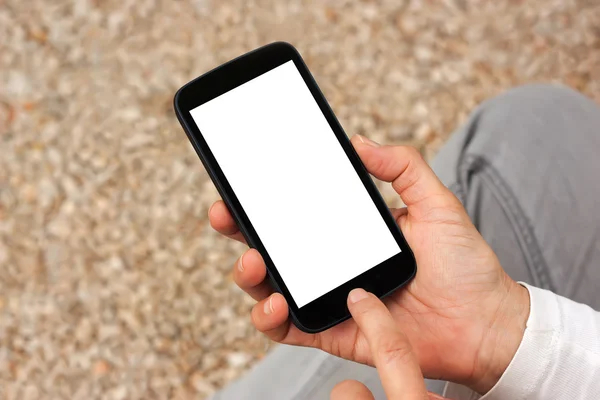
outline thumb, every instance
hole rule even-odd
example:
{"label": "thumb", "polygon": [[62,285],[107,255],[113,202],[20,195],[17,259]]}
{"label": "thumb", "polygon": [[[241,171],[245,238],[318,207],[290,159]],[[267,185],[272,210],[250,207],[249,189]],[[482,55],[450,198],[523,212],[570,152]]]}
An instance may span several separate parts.
{"label": "thumb", "polygon": [[382,146],[360,135],[355,135],[351,140],[354,147],[369,173],[381,180],[392,183],[392,186],[406,205],[410,214],[417,218],[426,215],[431,210],[436,208],[454,206],[460,204],[458,200],[441,182],[421,155],[415,148],[408,146]]}

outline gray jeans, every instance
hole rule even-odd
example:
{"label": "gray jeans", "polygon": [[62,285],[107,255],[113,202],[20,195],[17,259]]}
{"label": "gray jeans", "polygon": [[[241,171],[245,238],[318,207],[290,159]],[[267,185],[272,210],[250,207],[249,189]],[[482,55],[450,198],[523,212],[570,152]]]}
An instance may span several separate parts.
{"label": "gray jeans", "polygon": [[[478,229],[497,254],[504,268],[513,279],[526,282],[600,309],[600,295],[595,295],[600,287],[600,214],[598,205],[600,196],[600,108],[589,99],[567,88],[545,85],[532,85],[515,89],[485,102],[474,111],[467,123],[452,136],[432,164],[439,177],[460,198]],[[243,378],[218,393],[214,398],[219,400],[262,399],[327,399],[334,385],[345,379],[356,379],[367,385],[378,400],[385,397],[375,369],[332,356],[318,350],[280,345]],[[440,393],[445,382],[427,381],[429,390]]]}

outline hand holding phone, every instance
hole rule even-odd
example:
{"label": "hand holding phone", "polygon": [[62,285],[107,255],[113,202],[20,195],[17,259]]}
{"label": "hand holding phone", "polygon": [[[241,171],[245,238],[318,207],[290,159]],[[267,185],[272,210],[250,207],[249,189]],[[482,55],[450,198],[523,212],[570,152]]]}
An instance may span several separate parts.
{"label": "hand holding phone", "polygon": [[[414,276],[416,269],[414,257],[376,188],[299,54],[293,47],[285,43],[274,43],[235,59],[185,85],[175,96],[175,111],[183,127],[249,245],[257,250],[265,261],[270,284],[286,299],[294,323],[305,332],[318,332],[329,328],[350,317],[345,298],[354,287],[365,287],[381,298],[402,286]],[[281,234],[287,226],[294,226],[293,230]]]}
{"label": "hand holding phone", "polygon": [[[521,340],[529,310],[528,291],[510,279],[502,269],[497,258],[471,222],[460,202],[439,180],[416,150],[405,146],[380,146],[364,138],[355,137],[351,144],[296,50],[286,43],[276,43],[247,54],[212,71],[182,87],[175,97],[175,110],[180,121],[225,202],[216,203],[210,210],[211,225],[221,232],[248,243],[251,248],[236,265],[234,280],[259,301],[251,313],[254,325],[274,340],[284,343],[320,348],[333,354],[372,366],[374,362],[369,342],[354,321],[341,322],[351,317],[345,300],[352,289],[363,288],[384,299],[391,315],[410,341],[425,376],[463,383],[481,393],[490,389],[510,362]],[[408,208],[388,211],[368,174],[391,183]],[[395,290],[407,283],[416,273],[415,257],[420,271],[404,290]]]}
{"label": "hand holding phone", "polygon": [[[356,135],[351,141],[367,170],[378,179],[389,182],[408,207],[390,210],[413,250],[419,266],[417,275],[404,290],[397,291],[383,300],[392,317],[409,340],[425,377],[447,380],[464,384],[481,393],[487,392],[498,380],[514,355],[522,338],[529,311],[529,296],[526,289],[509,278],[501,267],[494,253],[471,222],[460,202],[441,182],[416,150],[405,146],[380,146]],[[240,259],[233,267],[234,282],[258,301],[252,311],[252,321],[256,328],[277,342],[288,344],[319,348],[337,356],[373,366],[375,362],[367,339],[360,330],[354,320],[344,322],[328,330],[315,334],[304,333],[290,323],[287,303],[279,293],[275,293],[265,280],[266,268],[261,256],[253,248],[242,254],[243,270],[239,269]],[[244,241],[231,215],[220,200],[212,206],[209,215],[211,225],[222,234],[237,240]],[[295,228],[291,225],[282,231],[282,236]]]}

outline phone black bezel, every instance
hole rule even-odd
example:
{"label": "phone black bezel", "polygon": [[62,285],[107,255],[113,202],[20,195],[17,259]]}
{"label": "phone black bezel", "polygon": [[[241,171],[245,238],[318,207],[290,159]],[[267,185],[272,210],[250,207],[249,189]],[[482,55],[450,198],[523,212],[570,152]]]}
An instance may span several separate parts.
{"label": "phone black bezel", "polygon": [[[265,261],[270,282],[277,291],[283,294],[288,303],[291,317],[296,326],[303,331],[310,333],[320,332],[342,322],[350,317],[346,301],[350,290],[360,287],[373,293],[379,297],[383,297],[407,283],[416,273],[416,264],[413,254],[379,192],[325,98],[297,50],[290,44],[283,42],[275,42],[245,54],[214,69],[183,86],[176,94],[174,100],[174,107],[177,116],[195,150],[245,238],[249,246],[257,249]],[[399,246],[401,252],[306,305],[298,308],[233,190],[227,180],[197,126],[191,117],[190,110],[253,79],[290,60],[293,61],[323,113]],[[360,237],[356,237],[357,245],[360,246]]]}

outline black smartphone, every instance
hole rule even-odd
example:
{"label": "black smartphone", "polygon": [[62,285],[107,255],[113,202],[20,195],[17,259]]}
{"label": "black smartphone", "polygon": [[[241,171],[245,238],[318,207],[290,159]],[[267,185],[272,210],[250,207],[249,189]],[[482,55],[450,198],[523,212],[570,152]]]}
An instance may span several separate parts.
{"label": "black smartphone", "polygon": [[382,198],[297,50],[288,43],[275,42],[241,56],[205,74],[183,86],[175,95],[174,106],[179,121],[249,245],[259,251],[265,261],[270,282],[287,300],[293,322],[303,331],[313,333],[327,329],[349,318],[346,300],[350,290],[361,287],[382,298],[407,282],[416,274],[416,263],[411,251]]}

